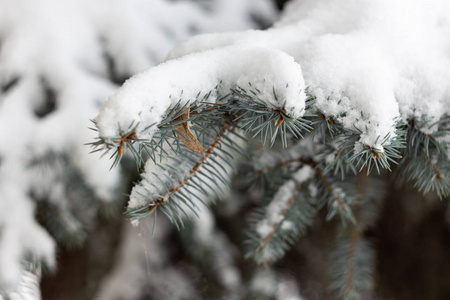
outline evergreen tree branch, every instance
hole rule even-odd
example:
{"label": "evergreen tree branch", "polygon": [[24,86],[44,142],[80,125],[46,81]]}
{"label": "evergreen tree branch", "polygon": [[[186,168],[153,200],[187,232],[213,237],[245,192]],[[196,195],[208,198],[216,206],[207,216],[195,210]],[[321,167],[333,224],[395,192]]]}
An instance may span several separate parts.
{"label": "evergreen tree branch", "polygon": [[[373,249],[363,237],[364,227],[368,225],[367,220],[364,219],[369,216],[363,215],[363,210],[368,203],[368,197],[371,197],[371,192],[366,191],[368,186],[366,172],[365,170],[359,173],[354,187],[357,197],[357,202],[353,207],[355,219],[355,223],[350,227],[342,225],[341,226],[336,248],[331,252],[330,257],[329,273],[331,281],[330,286],[331,290],[341,297],[346,300],[360,299],[361,293],[368,288],[372,279],[374,259]],[[374,208],[369,206],[369,210]]]}
{"label": "evergreen tree branch", "polygon": [[[288,158],[283,160],[284,156],[280,156],[281,160],[279,161],[275,160],[270,163],[265,165],[260,169],[255,168],[255,173],[259,175],[264,175],[274,170],[293,164],[299,163],[302,165],[307,165],[313,168],[319,177],[332,199],[332,201],[327,201],[331,209],[330,213],[328,217],[330,219],[334,216],[336,212],[337,212],[346,219],[351,220],[349,221],[354,222],[351,209],[338,194],[335,190],[332,183],[329,182],[326,175],[318,163],[311,157],[302,156],[297,153],[296,157],[292,158],[290,156],[286,155]],[[339,209],[337,211],[332,207],[336,205],[332,203],[336,203]],[[328,199],[328,196],[324,197]]]}
{"label": "evergreen tree branch", "polygon": [[217,139],[210,146],[206,151],[201,160],[194,165],[190,171],[188,176],[183,181],[179,182],[177,186],[167,191],[164,195],[160,196],[155,200],[155,204],[148,212],[152,213],[159,205],[165,202],[169,199],[171,195],[177,192],[182,188],[190,181],[191,181],[200,169],[206,162],[218,145],[222,139],[223,134],[227,131],[229,126],[229,122],[226,123],[222,130],[218,135]]}
{"label": "evergreen tree branch", "polygon": [[299,191],[301,187],[301,183],[297,183],[290,197],[285,206],[281,212],[280,215],[282,218],[282,220],[274,224],[271,231],[262,239],[259,246],[257,252],[257,256],[262,255],[262,253],[267,246],[267,245],[270,241],[286,216],[286,214],[292,205],[296,196]]}
{"label": "evergreen tree branch", "polygon": [[345,291],[346,295],[347,295],[351,294],[354,289],[355,264],[356,264],[355,258],[356,252],[356,247],[358,242],[360,238],[360,234],[357,230],[353,229],[350,234],[350,244],[348,256],[348,263],[346,275],[346,280]]}
{"label": "evergreen tree branch", "polygon": [[278,162],[273,165],[263,167],[265,168],[255,170],[256,174],[261,175],[263,175],[269,173],[269,172],[294,163],[299,163],[309,165],[315,168],[316,164],[316,162],[312,159],[313,158],[300,156],[301,157],[299,157],[295,159],[290,159],[283,161]]}
{"label": "evergreen tree branch", "polygon": [[319,176],[321,180],[330,194],[333,198],[335,202],[339,205],[341,211],[347,211],[350,209],[339,196],[338,196],[333,187],[329,182],[322,169],[320,168],[318,163],[311,157],[306,157],[301,155],[295,158],[289,158],[285,160],[278,161],[274,161],[272,164],[266,165],[261,169],[255,168],[255,173],[259,175],[264,175],[272,171],[294,163],[298,163],[311,166]]}
{"label": "evergreen tree branch", "polygon": [[353,207],[353,211],[355,219],[355,224],[352,229],[350,233],[350,246],[348,256],[348,263],[346,275],[346,286],[345,284],[346,295],[351,294],[354,289],[354,285],[356,262],[356,255],[357,245],[361,237],[361,230],[360,226],[361,216],[361,208],[366,182],[367,177],[365,172],[360,172],[357,177],[357,181],[356,192],[358,196],[359,200]]}
{"label": "evergreen tree branch", "polygon": [[[222,189],[214,183],[213,187],[208,181],[212,183],[218,180],[226,185],[226,170],[224,169],[225,174],[221,174],[221,170],[214,168],[212,164],[220,164],[213,156],[220,158],[224,163],[229,161],[233,158],[219,153],[226,153],[224,145],[228,145],[223,136],[231,130],[231,123],[227,120],[219,131],[212,143],[209,143],[209,147],[200,157],[189,150],[184,150],[183,158],[189,161],[189,171],[184,171],[185,177],[181,172],[177,171],[177,167],[181,167],[184,162],[179,160],[174,157],[169,157],[170,161],[175,162],[174,166],[168,163],[159,166],[166,179],[162,179],[155,172],[152,177],[160,181],[162,188],[157,186],[147,179],[143,179],[144,182],[148,182],[156,191],[156,193],[152,192],[147,188],[143,188],[146,194],[138,193],[139,197],[146,199],[146,204],[138,207],[130,207],[127,213],[134,219],[138,220],[148,215],[154,213],[159,206],[163,211],[175,224],[182,223],[179,214],[180,210],[184,213],[182,207],[176,202],[181,202],[195,212],[198,208],[193,198],[202,202],[204,201],[195,194],[195,190],[204,195],[210,198],[219,196],[215,189]],[[178,221],[174,218],[177,217]]]}
{"label": "evergreen tree branch", "polygon": [[309,186],[312,182],[314,170],[309,166],[304,165],[292,175],[291,179],[283,183],[277,190],[271,199],[268,205],[255,213],[251,222],[251,229],[247,242],[250,247],[246,257],[253,257],[258,263],[274,261],[280,258],[300,236],[306,232],[306,228],[310,225],[317,210],[312,201]]}
{"label": "evergreen tree branch", "polygon": [[338,204],[342,211],[347,211],[349,208],[337,194],[332,186],[328,181],[322,170],[318,167],[317,166],[313,169],[315,169],[321,180],[330,194],[333,198],[336,203]]}
{"label": "evergreen tree branch", "polygon": [[[413,119],[409,121],[407,125],[408,141],[408,146],[405,152],[405,156],[400,163],[400,173],[402,181],[412,181],[417,189],[425,194],[433,190],[441,198],[447,197],[450,193],[450,164],[448,160],[448,152],[450,148],[448,140],[449,128],[448,117],[444,116],[440,121],[432,123],[428,121],[419,123]],[[433,134],[423,132],[431,130],[432,127],[435,130]]]}

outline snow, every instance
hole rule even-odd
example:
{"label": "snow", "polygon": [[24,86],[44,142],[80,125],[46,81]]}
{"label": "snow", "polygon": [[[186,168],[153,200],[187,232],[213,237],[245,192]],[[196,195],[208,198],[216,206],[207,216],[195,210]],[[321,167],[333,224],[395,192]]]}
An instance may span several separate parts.
{"label": "snow", "polygon": [[273,229],[275,225],[280,223],[284,219],[284,215],[282,213],[283,210],[286,209],[288,201],[292,198],[295,193],[295,189],[296,185],[294,181],[290,180],[281,187],[276,194],[271,202],[266,209],[267,215],[257,226],[257,232],[263,237],[267,236]]}
{"label": "snow", "polygon": [[[149,159],[146,163],[144,171],[141,175],[142,179],[139,184],[135,185],[132,190],[128,204],[128,209],[137,208],[149,204],[149,200],[143,196],[148,195],[151,197],[152,194],[159,195],[161,190],[166,190],[165,185],[155,177],[155,174],[160,175],[163,173],[176,182],[178,182],[178,176],[185,178],[189,176],[190,169],[188,164],[179,164],[172,160],[165,157],[160,161],[159,159],[157,164]],[[160,169],[158,165],[169,165],[177,168],[177,174]],[[160,176],[160,179],[165,180],[165,176]],[[133,225],[138,226],[137,221]],[[169,170],[171,169],[167,168],[165,169]]]}
{"label": "snow", "polygon": [[[449,84],[450,80],[450,42],[448,38],[450,30],[450,4],[443,0],[426,1],[422,0],[406,1],[366,1],[299,0],[289,2],[280,21],[271,29],[264,31],[249,31],[233,33],[203,35],[192,38],[172,51],[169,57],[174,58],[191,53],[226,47],[233,45],[243,47],[250,45],[278,49],[292,56],[301,66],[306,84],[317,98],[316,106],[328,117],[332,117],[343,124],[345,128],[354,131],[356,127],[362,131],[360,142],[369,146],[380,148],[379,141],[389,134],[391,139],[395,137],[395,118],[435,120],[450,112]],[[428,134],[436,128],[424,129]]]}
{"label": "snow", "polygon": [[286,275],[283,274],[279,280],[276,298],[278,300],[305,300],[301,296],[299,292],[299,290],[298,283],[296,279],[290,276]]}
{"label": "snow", "polygon": [[295,227],[294,224],[290,221],[284,221],[281,225],[281,230],[286,231],[292,230],[296,228]]}
{"label": "snow", "polygon": [[260,172],[264,173],[272,169],[276,166],[280,164],[295,164],[299,165],[301,157],[312,157],[315,153],[319,152],[314,146],[312,142],[308,139],[304,139],[295,143],[295,144],[284,149],[272,151],[262,151],[258,156],[253,159],[253,165],[256,172]]}
{"label": "snow", "polygon": [[[284,107],[288,115],[297,118],[303,115],[305,106],[305,86],[300,66],[288,55],[278,50],[265,48],[245,47],[232,47],[210,50],[185,56],[179,59],[171,60],[132,77],[107,102],[96,119],[101,137],[114,137],[119,135],[122,128],[128,129],[133,124],[139,124],[136,129],[137,137],[143,139],[150,139],[156,129],[155,125],[149,130],[145,130],[149,125],[160,122],[168,108],[178,103],[194,102],[200,91],[200,98],[211,91],[213,92],[207,101],[214,103],[218,97],[228,94],[231,88],[241,87],[245,89],[251,87],[260,91],[258,98],[270,107],[279,108]],[[274,89],[278,95],[276,100],[274,96]]]}
{"label": "snow", "polygon": [[55,267],[55,262],[54,258],[55,250],[55,244],[50,236],[34,219],[34,205],[27,196],[20,189],[15,182],[0,173],[0,179],[3,184],[0,190],[0,226],[1,230],[0,249],[0,284],[5,292],[13,292],[24,276],[24,271],[17,267],[21,264],[24,256],[30,254],[36,259],[44,261],[49,268]]}
{"label": "snow", "polygon": [[250,287],[251,290],[266,297],[271,296],[275,293],[277,286],[276,275],[273,271],[268,268],[257,270],[256,271],[251,278]]}
{"label": "snow", "polygon": [[210,244],[209,250],[212,254],[212,260],[213,270],[216,274],[222,286],[226,288],[227,292],[227,296],[223,299],[243,299],[242,290],[240,286],[243,279],[237,266],[237,260],[233,254],[240,253],[229,240],[224,233],[215,231],[208,242]]}
{"label": "snow", "polygon": [[[256,230],[260,236],[264,238],[268,235],[273,231],[275,226],[284,220],[285,216],[282,212],[286,209],[290,199],[295,196],[297,187],[304,182],[311,178],[315,173],[313,169],[310,166],[306,165],[294,173],[293,178],[282,185],[278,190],[269,204],[265,209],[266,213],[265,217],[256,225]],[[285,230],[290,228],[289,224],[283,227],[283,223],[281,228]]]}
{"label": "snow", "polygon": [[41,272],[40,268],[36,268],[32,266],[29,266],[31,270],[25,270],[21,276],[20,282],[16,291],[10,294],[8,299],[6,299],[0,295],[0,300],[41,300],[40,286]]}
{"label": "snow", "polygon": [[5,292],[12,292],[19,283],[23,273],[21,262],[24,255],[30,253],[37,258],[44,259],[50,267],[54,265],[55,244],[49,235],[34,219],[34,204],[28,196],[28,191],[31,181],[27,173],[27,165],[25,141],[31,137],[28,128],[34,126],[27,105],[27,96],[35,91],[34,86],[25,81],[21,83],[24,89],[13,91],[8,97],[4,97],[0,112],[0,135],[8,142],[0,144],[0,192],[0,285]]}
{"label": "snow", "polygon": [[276,272],[269,268],[261,268],[263,269],[256,270],[252,277],[250,284],[250,288],[257,297],[266,299],[267,298],[271,298],[279,300],[304,300],[300,293],[297,280],[290,274],[287,274],[283,272]]}

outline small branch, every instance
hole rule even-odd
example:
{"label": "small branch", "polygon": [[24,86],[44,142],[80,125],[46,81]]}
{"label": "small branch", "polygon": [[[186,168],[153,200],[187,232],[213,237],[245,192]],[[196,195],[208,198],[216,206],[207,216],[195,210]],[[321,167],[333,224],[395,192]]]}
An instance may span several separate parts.
{"label": "small branch", "polygon": [[[358,242],[361,237],[360,227],[358,224],[360,217],[361,204],[359,203],[355,205],[353,210],[354,212],[356,223],[352,230],[350,234],[350,242],[349,257],[347,269],[346,284],[345,288],[347,292],[351,291],[353,288],[355,270],[356,258],[355,260],[356,253],[356,249]],[[358,175],[356,190],[359,200],[362,200],[368,176],[366,176],[366,170],[362,170]]]}
{"label": "small branch", "polygon": [[431,165],[434,173],[435,174],[437,179],[440,180],[442,178],[442,174],[441,173],[438,169],[436,165],[432,162],[431,157],[428,156],[428,161]]}
{"label": "small branch", "polygon": [[209,102],[199,102],[202,104],[213,105],[218,106],[222,106],[222,104]]}
{"label": "small branch", "polygon": [[262,175],[272,170],[297,162],[313,167],[316,172],[321,178],[327,189],[339,205],[343,210],[348,209],[344,203],[335,193],[333,188],[323,173],[323,172],[318,166],[317,162],[310,157],[306,157],[300,156],[300,158],[283,161],[276,164],[260,170],[255,171],[257,174]]}
{"label": "small branch", "polygon": [[360,237],[360,233],[354,228],[350,234],[350,240],[349,259],[347,269],[345,290],[348,292],[352,290],[354,285],[353,282],[354,282],[355,264],[355,259],[356,247]]}
{"label": "small branch", "polygon": [[323,174],[322,170],[318,167],[314,167],[315,171],[320,175],[322,181],[325,185],[327,189],[330,193],[341,208],[342,210],[346,210],[347,208],[347,206],[345,204],[336,194],[333,188],[326,178]]}
{"label": "small branch", "polygon": [[257,170],[254,171],[259,175],[262,175],[267,173],[275,169],[291,164],[297,162],[301,163],[315,167],[317,164],[312,158],[308,157],[298,157],[300,158],[283,161],[282,161],[272,166],[267,167],[263,169]]}
{"label": "small branch", "polygon": [[223,128],[221,133],[219,133],[216,139],[207,150],[205,154],[200,161],[196,163],[190,171],[189,176],[185,178],[181,183],[180,181],[177,187],[169,190],[163,197],[159,197],[154,201],[154,205],[151,206],[147,212],[153,213],[160,204],[167,201],[171,194],[175,193],[188,183],[196,174],[202,165],[206,163],[207,160],[216,148],[220,141],[221,141],[222,137],[225,132],[229,127],[229,122],[226,122]]}
{"label": "small branch", "polygon": [[[280,221],[275,224],[274,225],[270,233],[266,235],[262,241],[261,241],[257,251],[258,254],[260,254],[272,238],[279,226],[281,225],[282,221]],[[293,203],[296,195],[300,189],[301,185],[300,183],[296,184],[296,185],[292,196],[291,196],[286,204],[286,206],[281,213],[281,215],[284,220],[284,217]]]}
{"label": "small branch", "polygon": [[[281,162],[269,168],[263,170],[267,172],[270,169],[275,169],[288,164],[295,162],[299,162],[309,166],[313,167],[317,174],[319,174],[322,180],[329,191],[333,196],[335,200],[343,210],[347,209],[347,208],[343,201],[335,194],[334,190],[327,180],[322,171],[317,165],[317,164],[312,158],[308,157],[299,157],[298,159]],[[266,246],[273,236],[280,225],[282,221],[276,223],[273,228],[271,232],[267,235],[265,237],[260,243],[258,250],[259,255]],[[301,184],[296,184],[293,194],[287,203],[281,214],[284,217],[291,206],[295,198],[295,196],[298,192],[300,188]],[[259,173],[263,174],[264,172]]]}

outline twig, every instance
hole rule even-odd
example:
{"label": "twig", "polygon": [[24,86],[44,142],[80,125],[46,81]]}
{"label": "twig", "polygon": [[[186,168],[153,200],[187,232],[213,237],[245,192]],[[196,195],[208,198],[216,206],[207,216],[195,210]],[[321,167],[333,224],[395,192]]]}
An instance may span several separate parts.
{"label": "twig", "polygon": [[270,166],[260,170],[256,170],[256,173],[260,175],[264,174],[272,170],[297,162],[305,164],[313,167],[316,172],[320,177],[322,181],[325,185],[327,189],[341,208],[341,209],[345,210],[346,206],[344,203],[335,192],[333,188],[323,173],[322,169],[318,165],[316,161],[310,157],[306,157],[300,156],[299,158],[295,159],[288,160],[280,162],[272,166]]}
{"label": "twig", "polygon": [[155,211],[158,206],[164,202],[166,202],[170,195],[178,191],[185,185],[193,178],[200,168],[207,160],[216,148],[220,141],[221,141],[222,137],[225,132],[229,127],[229,122],[226,122],[222,130],[218,135],[215,141],[211,145],[205,153],[205,154],[200,161],[196,163],[190,171],[189,176],[179,183],[177,187],[169,190],[163,197],[159,197],[152,203],[153,205],[148,210],[143,212],[144,213],[150,212],[151,213]]}
{"label": "twig", "polygon": [[[345,288],[347,292],[351,291],[353,288],[355,268],[355,261],[356,249],[358,242],[361,237],[361,229],[358,225],[358,221],[360,220],[360,216],[361,204],[357,203],[353,209],[356,222],[350,234],[350,240],[349,257],[346,276],[346,284]],[[366,176],[366,170],[362,170],[358,175],[356,191],[359,198],[362,200],[366,183],[368,176]]]}
{"label": "twig", "polygon": [[[282,221],[278,221],[273,227],[270,233],[266,235],[262,241],[261,241],[257,251],[258,254],[262,254],[261,253],[273,236],[280,225],[281,225]],[[296,185],[292,195],[286,204],[286,206],[281,213],[281,216],[284,217],[293,203],[296,195],[300,189],[301,185],[300,183],[296,184]]]}

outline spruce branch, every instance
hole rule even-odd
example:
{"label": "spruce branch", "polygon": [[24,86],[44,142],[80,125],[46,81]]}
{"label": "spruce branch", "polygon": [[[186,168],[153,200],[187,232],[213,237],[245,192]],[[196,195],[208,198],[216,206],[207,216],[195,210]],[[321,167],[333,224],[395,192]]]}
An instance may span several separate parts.
{"label": "spruce branch", "polygon": [[344,234],[338,239],[336,247],[331,253],[329,259],[329,270],[330,282],[329,289],[339,296],[346,300],[359,300],[363,291],[367,290],[372,278],[375,254],[368,241],[362,238],[359,233],[353,232],[349,236]]}
{"label": "spruce branch", "polygon": [[[420,123],[414,120],[409,120],[407,125],[408,141],[408,146],[405,152],[405,157],[400,163],[400,173],[402,181],[412,181],[415,187],[424,194],[434,190],[440,198],[447,197],[450,193],[450,163],[448,159],[449,144],[448,140],[449,128],[448,116],[444,116],[439,122],[424,121]],[[428,131],[432,128],[436,129],[434,133],[426,133],[422,130]]]}
{"label": "spruce branch", "polygon": [[402,161],[400,174],[403,181],[407,180],[412,182],[417,189],[425,194],[431,191],[436,192],[440,199],[447,197],[450,193],[450,163],[446,158],[439,155],[434,155],[431,157],[427,157],[424,152],[423,157],[418,157],[414,159],[406,159]]}
{"label": "spruce branch", "polygon": [[[159,124],[148,124],[145,130],[152,131],[152,139],[139,139],[134,122],[116,138],[100,138],[92,146],[114,149],[115,166],[127,149],[131,151],[137,161],[142,162],[149,158],[142,180],[133,190],[127,214],[136,221],[160,210],[179,228],[184,226],[183,217],[189,218],[186,208],[197,214],[198,204],[208,199],[217,199],[223,195],[223,188],[228,186],[230,170],[234,169],[235,154],[248,152],[235,137],[247,142],[238,132],[242,131],[260,139],[271,146],[280,140],[281,150],[263,152],[261,156],[251,163],[247,173],[251,181],[264,177],[270,184],[265,187],[266,192],[273,190],[266,205],[253,215],[247,242],[250,248],[245,257],[251,257],[259,263],[278,260],[304,234],[319,209],[326,205],[328,209],[327,221],[339,216],[342,221],[342,236],[338,245],[331,255],[335,260],[331,266],[346,275],[342,278],[332,274],[332,288],[345,297],[357,297],[358,293],[370,279],[372,258],[371,249],[362,236],[359,220],[364,191],[359,189],[362,179],[375,168],[379,174],[382,168],[389,170],[403,156],[401,151],[405,146],[405,134],[411,135],[411,128],[398,120],[395,133],[379,137],[370,145],[360,142],[370,129],[361,130],[356,127],[350,130],[340,123],[340,116],[327,116],[314,106],[314,97],[310,95],[301,117],[293,117],[285,108],[274,87],[273,98],[270,102],[262,92],[250,83],[247,89],[237,85],[225,92],[217,86],[213,99],[211,91],[191,101],[179,102],[168,109]],[[405,158],[424,152],[435,156],[447,150],[436,138],[422,135],[414,131],[414,140],[424,144],[411,152],[405,151]],[[420,172],[431,172],[435,181],[418,187],[425,190],[434,189],[443,194],[447,187],[435,184],[444,177],[443,165],[426,155],[428,168],[423,168]],[[311,136],[311,141],[303,144],[297,140],[307,135]],[[282,175],[277,180],[274,176],[275,172]],[[292,140],[296,144],[285,149]],[[416,178],[426,175],[412,173]],[[369,251],[367,255],[360,251]]]}
{"label": "spruce branch", "polygon": [[[445,115],[440,120],[433,122],[424,116],[422,121],[418,121],[415,119],[408,120],[406,127],[407,128],[408,144],[405,155],[412,157],[421,156],[424,151],[426,156],[430,156],[433,152],[445,154],[448,148],[448,141],[446,141],[446,136],[448,136],[450,131],[449,116]],[[425,133],[430,131],[434,133]]]}
{"label": "spruce branch", "polygon": [[341,148],[337,147],[335,140],[324,143],[324,144],[318,157],[318,161],[320,165],[323,170],[323,174],[326,175],[330,174],[334,176],[340,175],[342,181],[344,181],[348,175],[356,175],[358,172],[354,164],[347,159],[351,155],[350,151],[349,142],[346,142]]}
{"label": "spruce branch", "polygon": [[319,110],[315,107],[313,116],[311,119],[311,125],[314,129],[311,134],[311,139],[314,140],[316,136],[320,136],[322,144],[326,144],[328,141],[332,140],[336,137],[345,133],[343,126],[338,122],[336,122],[333,116],[326,116]]}
{"label": "spruce branch", "polygon": [[311,157],[300,156],[293,159],[288,159],[282,160],[273,165],[265,166],[264,169],[255,170],[256,174],[262,175],[267,173],[271,171],[291,164],[298,163],[305,165],[311,166],[319,176],[319,177],[329,194],[333,200],[331,201],[327,201],[331,207],[338,207],[337,211],[335,208],[331,209],[329,214],[328,219],[332,219],[338,210],[342,216],[344,216],[353,222],[353,217],[349,205],[342,200],[331,183],[329,181],[323,171],[315,160]]}
{"label": "spruce branch", "polygon": [[[272,228],[270,232],[265,235],[262,239],[256,252],[257,252],[257,256],[260,257],[277,230],[281,224],[282,220],[280,221],[275,223]],[[301,185],[300,184],[296,184],[291,196],[290,197],[285,206],[281,212],[280,215],[283,219],[285,218],[286,214],[292,205],[297,194],[300,189]]]}
{"label": "spruce branch", "polygon": [[354,289],[355,266],[355,262],[356,248],[358,242],[360,238],[360,234],[357,230],[353,229],[350,234],[349,240],[350,240],[349,254],[347,270],[346,277],[345,294],[347,295],[351,294]]}
{"label": "spruce branch", "polygon": [[[182,117],[188,113],[190,108],[189,101],[183,104],[180,100],[174,106],[169,108],[164,117],[158,124],[154,123],[149,124],[145,127],[144,132],[149,131],[156,131],[153,136],[153,139],[140,139],[136,131],[139,124],[133,121],[128,125],[126,129],[122,129],[119,123],[119,135],[111,137],[98,136],[94,142],[86,144],[94,149],[92,152],[104,151],[103,156],[113,150],[113,152],[110,158],[114,160],[111,168],[116,167],[120,162],[125,152],[129,149],[133,156],[139,169],[145,161],[144,153],[151,159],[156,162],[158,155],[161,161],[164,154],[168,154],[164,146],[166,144],[172,149],[179,149],[182,141],[179,137],[185,140],[189,140],[189,137],[185,136],[179,130],[187,125],[191,118]],[[98,131],[98,127],[95,120],[91,120],[95,126],[92,130]],[[175,132],[179,135],[177,139]]]}
{"label": "spruce branch", "polygon": [[300,143],[295,146],[285,150],[264,152],[261,156],[256,159],[251,170],[247,172],[247,176],[253,176],[251,180],[255,180],[260,176],[267,177],[267,181],[275,177],[274,171],[279,171],[278,174],[288,174],[292,175],[297,169],[303,165],[308,165],[315,171],[319,179],[319,203],[328,204],[329,212],[327,219],[330,220],[338,213],[344,220],[349,220],[352,224],[354,221],[351,208],[354,196],[351,194],[343,193],[343,189],[338,186],[344,184],[325,173],[322,166],[327,164],[323,162],[319,163],[311,156],[303,156],[302,153],[307,153],[312,150],[306,148]]}
{"label": "spruce branch", "polygon": [[352,196],[342,193],[342,189],[338,188],[335,180],[327,177],[320,165],[320,164],[311,157],[301,156],[298,152],[297,155],[293,157],[285,156],[278,161],[273,161],[272,164],[265,165],[263,169],[255,170],[255,174],[265,174],[276,169],[293,164],[308,165],[316,172],[322,183],[322,187],[323,187],[319,193],[322,202],[328,203],[329,213],[326,219],[330,220],[338,213],[345,220],[350,220],[353,224],[354,220],[350,206],[353,203]]}
{"label": "spruce branch", "polygon": [[[346,295],[349,295],[354,289],[355,265],[356,247],[358,242],[361,237],[360,229],[358,224],[354,226],[350,233],[350,243],[348,264],[346,276],[346,283],[345,287]],[[357,187],[356,186],[357,191],[358,198],[362,198],[364,194],[364,190],[366,177],[362,172],[358,174]],[[354,205],[355,222],[358,223],[361,217],[360,215],[361,203]]]}
{"label": "spruce branch", "polygon": [[309,186],[312,182],[314,172],[311,167],[305,165],[295,172],[289,180],[284,182],[275,190],[275,194],[270,199],[269,204],[254,213],[250,220],[251,228],[246,242],[250,248],[245,257],[254,259],[259,263],[275,261],[283,256],[288,249],[295,243],[300,236],[304,234],[311,223],[317,210],[312,201]]}
{"label": "spruce branch", "polygon": [[[128,209],[127,214],[133,219],[137,220],[155,212],[160,206],[162,210],[173,223],[183,225],[179,215],[180,211],[188,217],[179,203],[187,206],[194,212],[199,207],[195,204],[194,199],[202,201],[199,197],[195,195],[195,190],[211,198],[220,196],[216,191],[218,187],[207,183],[208,179],[211,182],[219,181],[223,184],[227,184],[227,173],[220,170],[215,170],[215,165],[220,163],[212,157],[215,155],[222,161],[231,159],[225,155],[218,153],[225,153],[224,145],[228,144],[223,137],[230,128],[230,124],[227,120],[207,150],[200,156],[186,148],[182,151],[184,155],[183,158],[187,158],[190,162],[182,161],[174,157],[168,158],[172,163],[168,163],[158,166],[166,178],[162,179],[154,172],[151,177],[152,180],[158,179],[161,183],[159,187],[155,185],[147,178],[143,178],[143,181],[148,183],[156,189],[157,193],[153,193],[149,190],[145,188],[146,194],[139,194],[147,200],[146,206]],[[183,165],[188,169],[184,178],[177,169]]]}
{"label": "spruce branch", "polygon": [[[406,133],[403,128],[403,124],[401,120],[398,119],[394,138],[389,132],[382,138],[379,136],[376,140],[374,145],[365,145],[358,141],[355,141],[355,146],[359,147],[352,156],[347,159],[357,167],[359,167],[359,173],[365,168],[368,175],[374,167],[379,175],[381,167],[390,171],[392,171],[389,163],[398,164],[398,160],[402,158],[400,150],[406,147]],[[355,127],[356,131],[351,132],[346,138],[356,140],[363,132],[359,129]],[[340,142],[344,149],[350,146],[343,138]]]}
{"label": "spruce branch", "polygon": [[352,210],[350,207],[354,202],[353,200],[353,196],[348,194],[344,192],[344,190],[338,187],[337,184],[326,177],[321,168],[316,165],[315,170],[319,176],[322,183],[323,184],[321,188],[319,188],[319,196],[322,200],[320,201],[328,204],[328,209],[327,220],[333,219],[336,214],[340,215],[343,221],[348,221],[354,223],[355,221]]}
{"label": "spruce branch", "polygon": [[264,168],[258,169],[255,170],[256,174],[261,175],[263,175],[269,173],[269,172],[283,167],[289,165],[296,163],[304,164],[308,165],[315,166],[316,164],[312,158],[308,157],[300,156],[300,157],[288,159],[278,162],[277,163],[272,165],[266,166]]}
{"label": "spruce branch", "polygon": [[338,245],[330,255],[330,261],[329,272],[331,279],[330,289],[344,299],[360,299],[360,293],[367,289],[372,279],[374,257],[374,253],[368,242],[364,240],[363,235],[364,225],[365,225],[362,214],[363,205],[366,204],[365,197],[367,197],[366,188],[368,178],[364,172],[360,172],[357,177],[356,188],[357,202],[353,208],[355,218],[355,222],[350,228],[346,227],[341,227],[340,235]]}
{"label": "spruce branch", "polygon": [[307,146],[308,142],[307,140],[300,140],[295,144],[287,148],[273,148],[269,149],[261,148],[260,144],[253,145],[258,148],[253,150],[251,149],[246,150],[251,153],[258,151],[256,154],[252,155],[251,160],[239,162],[239,179],[247,186],[257,186],[261,187],[268,186],[272,186],[277,180],[290,175],[300,167],[308,152]]}
{"label": "spruce branch", "polygon": [[[247,132],[251,133],[253,138],[259,136],[265,145],[268,140],[271,147],[279,134],[283,147],[287,147],[288,134],[292,134],[296,139],[303,138],[303,133],[311,131],[310,121],[303,117],[297,118],[291,117],[285,110],[284,106],[274,106],[261,99],[261,92],[256,88],[252,88],[251,83],[248,89],[237,87],[231,90],[231,95],[232,101],[229,105],[231,115],[236,115],[236,119],[240,124],[240,128]],[[277,103],[278,99],[276,91],[273,87],[273,94]],[[308,100],[305,109],[308,109],[310,103]]]}
{"label": "spruce branch", "polygon": [[388,133],[382,139],[379,135],[372,145],[368,145],[361,142],[359,138],[369,129],[362,130],[356,126],[352,129],[347,129],[339,122],[339,118],[332,116],[327,116],[315,107],[310,111],[314,112],[311,120],[311,124],[314,128],[311,135],[313,141],[318,136],[319,141],[324,147],[319,159],[323,161],[325,175],[332,170],[334,175],[340,174],[343,181],[346,174],[351,173],[355,174],[366,168],[368,175],[374,167],[379,174],[381,168],[391,170],[391,164],[398,164],[398,160],[402,157],[400,150],[405,148],[406,133],[404,129],[404,123],[399,119],[396,120],[396,129],[394,135]]}

